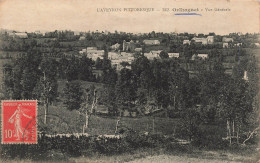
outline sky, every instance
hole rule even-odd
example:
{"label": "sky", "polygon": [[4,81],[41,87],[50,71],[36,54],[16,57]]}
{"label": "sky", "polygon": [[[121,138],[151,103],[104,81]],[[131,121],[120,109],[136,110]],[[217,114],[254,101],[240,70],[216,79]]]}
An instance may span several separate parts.
{"label": "sky", "polygon": [[[102,31],[120,31],[138,33],[145,33],[153,31],[160,32],[178,32],[201,33],[214,32],[218,34],[225,34],[235,32],[250,33],[259,32],[260,27],[259,22],[260,15],[259,8],[259,2],[251,0],[176,0],[127,0],[0,0],[0,28],[12,30],[32,32],[37,30],[44,31],[62,30],[85,31],[93,31],[97,30]],[[97,9],[104,8],[153,8],[157,11],[151,12],[97,12]],[[199,8],[198,15],[174,15],[177,13],[184,13],[170,11],[174,8]],[[230,9],[230,11],[217,11],[213,12],[215,8],[221,8]],[[163,12],[161,8],[169,8],[170,12]],[[205,11],[205,8],[211,8],[213,11]]]}

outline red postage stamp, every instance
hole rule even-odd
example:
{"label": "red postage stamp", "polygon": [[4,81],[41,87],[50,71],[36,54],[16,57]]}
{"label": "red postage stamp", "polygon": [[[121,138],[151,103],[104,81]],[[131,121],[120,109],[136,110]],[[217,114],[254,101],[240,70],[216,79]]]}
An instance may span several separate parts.
{"label": "red postage stamp", "polygon": [[37,143],[37,101],[31,100],[33,101],[25,101],[27,100],[19,101],[13,101],[9,100],[11,101],[2,101],[2,144],[19,144],[23,143],[28,144],[33,144]]}

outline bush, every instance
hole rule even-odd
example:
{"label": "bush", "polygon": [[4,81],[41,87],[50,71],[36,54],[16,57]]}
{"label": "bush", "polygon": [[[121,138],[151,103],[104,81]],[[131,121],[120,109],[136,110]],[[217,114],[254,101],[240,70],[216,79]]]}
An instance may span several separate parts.
{"label": "bush", "polygon": [[227,147],[228,146],[228,142],[222,139],[222,136],[219,132],[218,134],[218,129],[212,127],[202,128],[201,125],[199,129],[196,133],[191,141],[192,145],[202,148],[213,149],[223,149]]}
{"label": "bush", "polygon": [[166,146],[166,151],[172,153],[170,154],[177,153],[191,153],[192,151],[192,146],[188,145],[183,145],[176,143],[168,143]]}

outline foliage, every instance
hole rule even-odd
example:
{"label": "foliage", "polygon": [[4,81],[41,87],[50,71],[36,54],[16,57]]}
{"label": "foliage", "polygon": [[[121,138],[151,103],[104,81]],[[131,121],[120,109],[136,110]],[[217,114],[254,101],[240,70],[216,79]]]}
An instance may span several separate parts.
{"label": "foliage", "polygon": [[169,56],[167,52],[163,51],[161,51],[159,55],[161,57],[159,58],[165,59],[169,58]]}
{"label": "foliage", "polygon": [[80,109],[82,101],[83,89],[82,91],[81,83],[78,81],[74,81],[66,83],[66,85],[64,89],[63,98],[64,96],[64,103],[69,110],[76,110]]}
{"label": "foliage", "polygon": [[[2,150],[1,151],[1,158],[10,159],[18,158],[22,159],[25,158],[35,160],[39,159],[42,160],[49,160],[52,158],[48,157],[49,151],[56,151],[62,155],[60,155],[61,159],[66,159],[66,156],[88,156],[96,153],[109,155],[114,154],[120,154],[126,152],[130,152],[139,148],[161,146],[162,141],[166,140],[155,135],[150,135],[146,136],[144,135],[140,135],[136,138],[133,134],[123,138],[108,138],[100,136],[91,136],[93,137],[81,136],[77,137],[72,135],[73,136],[64,136],[48,137],[44,134],[38,138],[38,144],[29,145],[25,144],[14,145],[10,144],[1,146]],[[26,149],[27,150],[21,150]]]}

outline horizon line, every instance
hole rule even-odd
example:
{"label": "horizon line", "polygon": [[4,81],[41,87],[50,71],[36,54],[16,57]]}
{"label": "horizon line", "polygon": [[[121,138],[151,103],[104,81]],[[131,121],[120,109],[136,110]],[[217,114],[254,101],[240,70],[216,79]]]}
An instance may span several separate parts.
{"label": "horizon line", "polygon": [[82,30],[64,29],[60,29],[46,30],[42,30],[38,29],[31,31],[33,30],[20,30],[12,29],[0,28],[0,30],[13,31],[20,33],[24,32],[25,33],[33,33],[38,31],[46,33],[49,32],[60,31],[64,31],[81,32],[85,33],[92,32],[100,32],[100,33],[104,32],[115,33],[115,32],[122,33],[120,32],[124,33],[141,34],[145,34],[153,32],[158,33],[175,33],[179,34],[183,33],[194,34],[204,34],[215,33],[215,35],[226,35],[234,33],[239,33],[243,35],[244,34],[260,34],[260,32],[246,32],[246,33],[239,31],[230,32],[221,34],[217,33],[213,31],[209,32],[190,32],[186,31],[182,32],[176,32],[172,31],[172,32],[161,31],[157,31],[153,30],[146,32],[138,32],[122,31],[116,30],[116,29],[112,31],[110,30],[84,30],[86,31]]}

